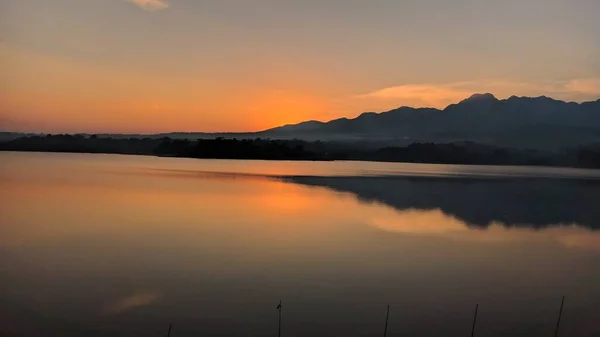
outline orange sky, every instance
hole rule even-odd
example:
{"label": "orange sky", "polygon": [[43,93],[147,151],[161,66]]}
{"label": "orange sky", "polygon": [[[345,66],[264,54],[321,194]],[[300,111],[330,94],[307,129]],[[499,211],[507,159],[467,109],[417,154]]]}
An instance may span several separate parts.
{"label": "orange sky", "polygon": [[[353,117],[365,111],[385,111],[402,105],[444,107],[477,92],[491,92],[500,98],[516,95],[531,96],[545,95],[566,100],[584,101],[600,98],[600,44],[595,33],[600,25],[589,20],[600,5],[584,1],[544,0],[545,12],[540,14],[535,5],[543,0],[506,1],[501,4],[467,4],[467,0],[459,0],[451,7],[444,1],[436,0],[415,4],[378,1],[368,6],[362,2],[334,0],[324,3],[262,1],[252,4],[243,1],[198,3],[181,0],[163,1],[120,0],[84,4],[75,0],[32,0],[0,3],[0,16],[0,130],[39,132],[129,132],[144,133],[182,131],[255,131],[310,119],[329,120],[341,117]],[[561,14],[564,20],[559,22],[548,20],[548,13]],[[423,19],[434,17],[430,25],[423,25]]]}

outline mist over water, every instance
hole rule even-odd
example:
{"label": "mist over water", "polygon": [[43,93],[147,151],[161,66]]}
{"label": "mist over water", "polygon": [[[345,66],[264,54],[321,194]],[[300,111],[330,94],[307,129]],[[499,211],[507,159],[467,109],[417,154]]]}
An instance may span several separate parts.
{"label": "mist over water", "polygon": [[387,303],[391,306],[388,336],[467,336],[470,332],[474,307],[479,304],[477,336],[552,336],[562,295],[567,296],[560,329],[561,336],[598,336],[600,332],[600,209],[600,174],[596,170],[374,163],[314,162],[212,161],[126,156],[21,153],[0,153],[0,289],[0,334],[20,336],[164,336],[172,322],[172,336],[275,336],[277,332],[277,304],[283,300],[283,336],[382,336]]}

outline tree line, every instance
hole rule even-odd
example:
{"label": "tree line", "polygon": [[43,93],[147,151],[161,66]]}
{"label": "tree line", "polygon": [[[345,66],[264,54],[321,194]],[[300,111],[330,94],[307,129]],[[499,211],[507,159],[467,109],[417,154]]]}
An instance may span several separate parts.
{"label": "tree line", "polygon": [[223,138],[194,140],[163,138],[119,138],[79,135],[47,135],[45,136],[27,136],[0,143],[0,150],[13,151],[65,152],[84,153],[103,153],[149,155],[196,158],[227,159],[296,160],[361,160],[395,162],[432,163],[448,164],[529,165],[565,166],[593,168],[600,168],[600,145],[588,145],[554,153],[543,153],[539,151],[503,148],[472,143],[415,143],[405,146],[369,147],[348,143],[318,142],[310,142],[299,140],[247,139],[229,139]]}

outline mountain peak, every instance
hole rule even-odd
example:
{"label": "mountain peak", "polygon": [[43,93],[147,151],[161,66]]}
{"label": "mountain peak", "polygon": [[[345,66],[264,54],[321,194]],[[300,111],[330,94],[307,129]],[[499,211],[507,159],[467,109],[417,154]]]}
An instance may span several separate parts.
{"label": "mountain peak", "polygon": [[497,99],[493,94],[489,93],[475,93],[468,98],[464,100],[463,101],[463,102],[468,101],[497,101]]}
{"label": "mountain peak", "polygon": [[375,112],[365,112],[361,114],[360,113],[359,118],[362,117],[376,116],[378,114]]}

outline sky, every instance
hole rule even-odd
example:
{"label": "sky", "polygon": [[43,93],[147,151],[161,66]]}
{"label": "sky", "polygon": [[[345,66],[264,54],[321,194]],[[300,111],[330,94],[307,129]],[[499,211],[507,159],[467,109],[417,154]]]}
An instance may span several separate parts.
{"label": "sky", "polygon": [[354,117],[365,111],[381,112],[402,106],[442,108],[476,93],[490,92],[499,97],[544,95],[569,101],[597,100],[600,96],[600,0],[198,0],[0,0],[0,130],[55,133],[148,133],[182,131],[255,131],[306,120],[329,120],[341,117]]}

